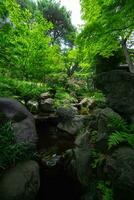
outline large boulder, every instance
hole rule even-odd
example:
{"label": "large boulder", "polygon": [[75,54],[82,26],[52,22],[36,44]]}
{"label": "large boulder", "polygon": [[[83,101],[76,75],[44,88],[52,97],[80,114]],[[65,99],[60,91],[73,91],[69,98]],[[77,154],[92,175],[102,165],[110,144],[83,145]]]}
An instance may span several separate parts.
{"label": "large boulder", "polygon": [[96,88],[102,90],[106,96],[108,101],[109,106],[119,113],[124,115],[125,116],[126,116],[133,121],[134,121],[134,74],[120,70],[115,70],[108,72],[99,74],[95,79],[95,84]]}
{"label": "large boulder", "polygon": [[89,183],[90,183],[91,177],[92,176],[91,173],[91,147],[89,139],[90,137],[90,132],[85,132],[85,133],[78,136],[75,141],[76,147],[74,150],[75,154],[76,164],[75,162],[77,174],[79,180],[82,185],[88,187]]}
{"label": "large boulder", "polygon": [[119,196],[118,198],[119,200],[134,199],[134,191],[133,193],[134,185],[134,149],[127,147],[123,146],[125,147],[120,147],[111,154],[112,155],[107,156],[105,170],[105,172],[113,184],[114,188],[118,190]]}
{"label": "large boulder", "polygon": [[23,105],[19,102],[17,100],[5,98],[0,97],[0,111],[4,116],[6,119],[11,120],[16,141],[16,143],[25,143],[29,146],[35,146],[37,138],[35,126],[34,119],[31,113],[26,109],[24,105]]}
{"label": "large boulder", "polygon": [[94,116],[96,116],[96,120],[97,124],[96,125],[97,129],[96,142],[96,148],[97,148],[102,151],[106,151],[108,147],[108,139],[111,134],[115,131],[115,127],[114,127],[115,125],[111,123],[112,119],[114,120],[117,119],[121,119],[121,117],[118,113],[114,112],[111,108],[107,107],[104,109],[96,109],[94,113]]}
{"label": "large boulder", "polygon": [[39,189],[40,184],[39,173],[39,168],[38,164],[34,161],[28,161],[19,164],[15,166],[17,167],[12,168],[5,173],[0,180],[0,199],[3,200],[35,200],[37,194]]}

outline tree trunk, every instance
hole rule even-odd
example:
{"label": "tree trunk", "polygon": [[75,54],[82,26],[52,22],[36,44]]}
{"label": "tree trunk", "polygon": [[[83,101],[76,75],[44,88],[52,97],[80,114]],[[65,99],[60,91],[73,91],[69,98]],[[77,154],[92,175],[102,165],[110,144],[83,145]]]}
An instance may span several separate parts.
{"label": "tree trunk", "polygon": [[132,73],[134,73],[134,66],[132,62],[127,48],[126,43],[126,39],[122,39],[122,41],[121,42],[124,53],[126,60],[127,65],[128,63],[129,71]]}

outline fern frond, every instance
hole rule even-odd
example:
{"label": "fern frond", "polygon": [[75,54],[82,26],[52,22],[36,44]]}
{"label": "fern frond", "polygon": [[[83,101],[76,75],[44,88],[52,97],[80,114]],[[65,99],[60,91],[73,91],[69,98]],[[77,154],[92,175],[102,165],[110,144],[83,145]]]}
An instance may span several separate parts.
{"label": "fern frond", "polygon": [[128,130],[128,126],[125,120],[123,119],[119,116],[110,116],[109,119],[109,126],[114,127],[116,131],[120,131],[127,132]]}
{"label": "fern frond", "polygon": [[111,135],[108,140],[108,149],[111,149],[112,147],[117,145],[122,142],[126,142],[133,147],[134,147],[134,134],[128,134],[130,133],[116,131],[116,132]]}
{"label": "fern frond", "polygon": [[108,140],[108,149],[109,149],[114,146],[119,144],[119,143],[124,141],[124,136],[123,138],[122,132],[119,132],[117,131],[111,135]]}

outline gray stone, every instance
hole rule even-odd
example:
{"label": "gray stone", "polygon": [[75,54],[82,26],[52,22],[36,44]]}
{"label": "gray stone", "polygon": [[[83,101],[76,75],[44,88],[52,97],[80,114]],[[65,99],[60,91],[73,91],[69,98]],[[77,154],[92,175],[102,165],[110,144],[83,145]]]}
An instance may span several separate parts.
{"label": "gray stone", "polygon": [[48,99],[41,100],[40,105],[40,110],[43,112],[48,112],[46,113],[51,112],[53,111],[53,107],[54,101],[52,98],[48,98]]}
{"label": "gray stone", "polygon": [[12,121],[12,124],[14,133],[16,140],[17,143],[27,143],[28,146],[33,145],[35,146],[36,145],[37,137],[35,126],[34,119],[31,113],[26,109],[24,105],[23,105],[19,102],[17,100],[5,98],[0,97],[0,112],[2,112],[5,116],[8,119]]}
{"label": "gray stone", "polygon": [[38,164],[34,161],[28,161],[19,164],[15,167],[10,169],[4,174],[0,180],[0,199],[3,200],[35,200],[37,194],[39,189],[40,183],[39,172],[39,168]]}
{"label": "gray stone", "polygon": [[38,113],[38,106],[39,106],[37,101],[31,100],[30,99],[27,103],[27,107],[30,112],[36,114]]}
{"label": "gray stone", "polygon": [[75,147],[74,152],[75,168],[78,179],[82,185],[88,187],[90,183],[91,175],[91,147],[89,139],[90,137],[90,132],[86,132],[83,134],[78,135],[75,141],[76,149]]}
{"label": "gray stone", "polygon": [[[105,150],[107,149],[108,139],[110,135],[111,135],[115,128],[114,125],[113,125],[108,122],[110,122],[110,118],[119,118],[121,119],[120,115],[112,110],[113,109],[106,107],[108,108],[102,109],[97,109],[95,112],[97,124],[97,132],[96,143],[96,147],[100,149],[101,150]],[[110,126],[108,125],[110,124]]]}
{"label": "gray stone", "polygon": [[69,118],[69,119],[65,121],[65,120],[62,121],[57,125],[58,129],[63,130],[61,131],[66,131],[68,133],[72,135],[75,135],[79,133],[84,126],[85,117],[81,115],[77,115],[73,118]]}
{"label": "gray stone", "polygon": [[50,98],[51,98],[51,96],[50,92],[44,92],[46,93],[42,93],[40,96],[40,99],[44,100]]}
{"label": "gray stone", "polygon": [[126,116],[133,121],[134,121],[134,74],[129,72],[127,72],[120,70],[113,70],[115,71],[105,72],[107,73],[102,73],[95,78],[95,87],[103,91],[107,98],[109,106],[113,109],[119,113],[124,115],[125,116]]}
{"label": "gray stone", "polygon": [[127,190],[132,189],[134,188],[134,151],[132,148],[128,147],[120,147],[111,154],[113,155],[108,156],[106,161],[105,174],[107,171],[107,173],[113,184],[113,185],[119,189]]}
{"label": "gray stone", "polygon": [[62,121],[70,120],[70,119],[74,118],[77,113],[77,109],[74,107],[59,107],[56,112],[56,113],[60,118]]}

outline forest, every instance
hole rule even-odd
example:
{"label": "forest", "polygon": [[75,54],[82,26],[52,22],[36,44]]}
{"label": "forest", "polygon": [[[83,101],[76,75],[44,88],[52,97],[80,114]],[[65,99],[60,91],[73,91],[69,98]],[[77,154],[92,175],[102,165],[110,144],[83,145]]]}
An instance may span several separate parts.
{"label": "forest", "polygon": [[134,0],[80,0],[82,25],[75,27],[71,20],[71,13],[60,1],[52,0],[0,0],[0,200],[51,200],[55,199],[62,200],[134,200],[134,144]]}

